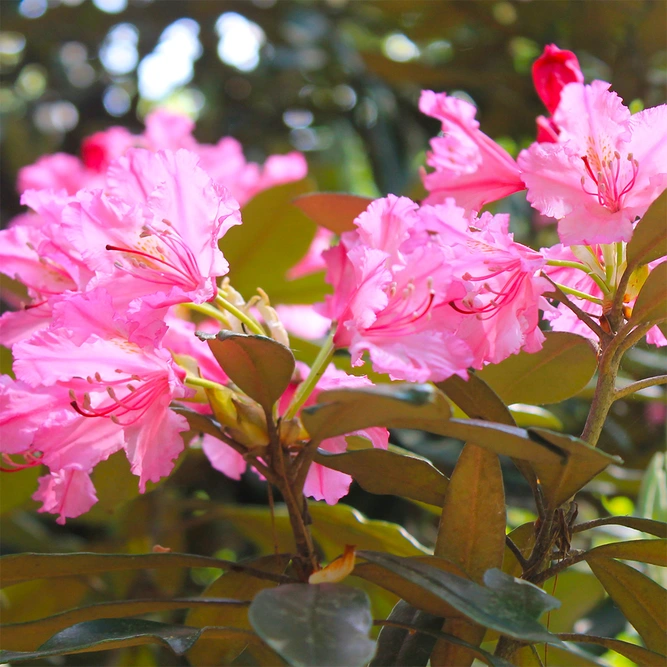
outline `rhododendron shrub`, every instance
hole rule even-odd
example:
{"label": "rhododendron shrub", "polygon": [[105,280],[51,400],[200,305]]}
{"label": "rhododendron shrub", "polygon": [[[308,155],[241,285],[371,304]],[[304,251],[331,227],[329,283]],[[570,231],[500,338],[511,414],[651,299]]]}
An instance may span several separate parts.
{"label": "rhododendron shrub", "polygon": [[[473,105],[446,92],[422,91],[418,109],[441,122],[441,135],[432,139],[422,176],[428,195],[421,203],[395,193],[370,201],[344,195],[314,193],[276,207],[272,195],[306,176],[302,155],[269,156],[262,166],[247,162],[237,141],[225,136],[215,146],[197,143],[190,119],[164,111],[153,112],[139,136],[117,126],[84,140],[80,158],[57,153],[20,170],[18,187],[27,210],[0,233],[0,271],[23,287],[6,287],[11,309],[0,318],[0,341],[11,354],[11,372],[0,377],[0,448],[3,476],[33,470],[31,497],[59,523],[86,521],[110,486],[98,473],[113,456],[124,457],[140,494],[167,478],[193,450],[217,472],[237,481],[247,472],[267,488],[270,509],[244,508],[238,513],[195,492],[176,513],[199,525],[222,518],[269,548],[266,554],[239,563],[175,554],[157,543],[152,554],[137,554],[152,536],[133,542],[133,557],[89,554],[8,556],[9,583],[77,574],[95,575],[97,596],[107,569],[209,566],[232,571],[213,582],[202,597],[115,600],[127,618],[101,618],[98,604],[65,614],[8,629],[4,662],[163,640],[195,664],[228,664],[249,646],[261,646],[257,664],[275,663],[367,665],[378,651],[378,664],[422,664],[471,665],[476,656],[493,665],[529,664],[540,643],[577,654],[570,642],[595,643],[645,665],[665,662],[664,635],[652,615],[665,593],[654,580],[615,559],[662,565],[666,524],[642,517],[613,517],[577,523],[577,494],[617,459],[596,447],[613,402],[667,383],[664,375],[618,384],[624,353],[641,340],[660,347],[667,343],[667,134],[666,105],[631,114],[607,82],[585,82],[575,54],[550,44],[532,68],[535,86],[551,117],[538,119],[538,138],[515,159],[482,131]],[[583,560],[643,641],[643,646],[608,637],[551,632],[538,618],[560,604],[554,579]],[[392,523],[370,521],[340,503],[355,481],[369,494],[395,495],[440,516],[431,551]],[[482,208],[522,189],[537,212],[557,219],[560,244],[535,249],[514,240],[509,215]],[[439,435],[438,449],[458,440],[465,443],[449,479],[428,460],[390,443],[397,428]],[[534,498],[534,518],[508,534],[501,454],[513,461]],[[557,417],[540,406],[573,398],[590,384],[595,389],[581,437],[565,434]],[[640,530],[652,538],[594,546],[574,535],[610,524]],[[376,641],[369,639],[372,606],[359,581],[375,596],[402,596]],[[193,606],[184,626],[130,617]],[[248,264],[255,259],[278,267],[270,284],[257,285]],[[296,227],[311,233],[296,253]]]}

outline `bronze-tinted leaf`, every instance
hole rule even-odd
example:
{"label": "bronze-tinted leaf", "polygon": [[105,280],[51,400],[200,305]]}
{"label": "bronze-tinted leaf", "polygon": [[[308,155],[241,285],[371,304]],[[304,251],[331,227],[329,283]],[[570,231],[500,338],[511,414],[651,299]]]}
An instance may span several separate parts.
{"label": "bronze-tinted leaf", "polygon": [[641,290],[633,308],[632,316],[630,322],[636,325],[655,323],[664,323],[667,319],[667,262],[663,262],[653,269],[646,280]]}
{"label": "bronze-tinted leaf", "polygon": [[457,375],[453,375],[445,381],[436,384],[451,400],[463,410],[468,417],[475,419],[481,419],[511,425],[515,424],[507,407],[493,389],[477,374],[470,373],[468,380],[464,380]]}
{"label": "bronze-tinted leaf", "polygon": [[[242,572],[226,572],[208,586],[202,595],[206,597],[217,597],[241,600],[252,600],[259,591],[275,587],[276,583],[251,577]],[[248,620],[247,606],[220,605],[194,608],[185,617],[185,624],[192,627],[203,628],[207,626],[230,626],[250,631],[252,628]],[[194,665],[209,665],[230,664],[248,645],[248,640],[241,635],[238,640],[232,640],[224,642],[201,638],[188,653],[188,660]],[[290,560],[288,555],[260,557],[246,562],[256,568],[276,574],[283,574]]]}
{"label": "bronze-tinted leaf", "polygon": [[300,196],[294,200],[293,204],[306,214],[309,218],[320,226],[339,234],[356,229],[353,223],[356,217],[364,211],[373,200],[368,198],[342,193],[313,193]]}
{"label": "bronze-tinted leaf", "polygon": [[451,412],[445,396],[432,385],[420,384],[397,383],[360,389],[345,389],[322,392],[319,396],[320,404],[302,410],[302,419],[306,428],[313,439],[319,440],[356,431],[371,426],[383,426],[399,428],[412,428],[433,431],[449,418]]}
{"label": "bronze-tinted leaf", "polygon": [[593,551],[587,558],[587,562],[595,575],[600,581],[616,605],[641,636],[648,649],[667,655],[667,617],[664,612],[667,607],[667,591],[639,571],[621,562],[601,556],[595,556]]}
{"label": "bronze-tinted leaf", "polygon": [[620,542],[608,543],[592,549],[589,553],[592,557],[602,557],[636,561],[663,567],[667,567],[667,539],[640,539]]}
{"label": "bronze-tinted leaf", "polygon": [[497,364],[490,364],[476,374],[492,388],[505,403],[526,403],[535,405],[560,402],[576,394],[584,388],[593,375],[597,367],[597,355],[594,347],[588,339],[568,332],[548,332],[541,350],[535,353],[520,352]]}
{"label": "bronze-tinted leaf", "polygon": [[426,459],[406,451],[399,453],[395,450],[367,449],[346,452],[341,454],[332,454],[320,449],[315,458],[316,462],[327,467],[351,475],[366,491],[376,494],[390,494],[404,497],[438,506],[442,505],[448,482],[447,478]]}
{"label": "bronze-tinted leaf", "polygon": [[667,255],[667,191],[665,191],[651,206],[637,225],[633,233],[633,237],[628,244],[626,252],[628,265],[631,269]]}
{"label": "bronze-tinted leaf", "polygon": [[198,334],[202,339],[206,340],[211,351],[223,370],[236,385],[245,393],[260,404],[269,413],[274,404],[282,395],[289,384],[295,367],[295,361],[292,353],[287,347],[268,337],[236,333],[228,331],[221,331],[216,335]]}
{"label": "bronze-tinted leaf", "polygon": [[558,637],[566,642],[572,642],[597,645],[601,646],[620,654],[639,665],[643,665],[647,666],[654,665],[658,666],[667,663],[667,656],[649,650],[638,645],[612,638],[588,635],[564,633],[559,633]]}

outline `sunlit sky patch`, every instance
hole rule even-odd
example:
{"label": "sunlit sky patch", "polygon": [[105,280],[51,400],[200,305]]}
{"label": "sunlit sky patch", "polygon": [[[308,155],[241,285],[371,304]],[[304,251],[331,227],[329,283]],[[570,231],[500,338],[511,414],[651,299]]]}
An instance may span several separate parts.
{"label": "sunlit sky patch", "polygon": [[219,38],[217,52],[221,61],[241,71],[247,72],[255,69],[260,62],[260,50],[266,40],[265,33],[257,24],[234,12],[226,12],[221,15],[216,22],[215,28]]}

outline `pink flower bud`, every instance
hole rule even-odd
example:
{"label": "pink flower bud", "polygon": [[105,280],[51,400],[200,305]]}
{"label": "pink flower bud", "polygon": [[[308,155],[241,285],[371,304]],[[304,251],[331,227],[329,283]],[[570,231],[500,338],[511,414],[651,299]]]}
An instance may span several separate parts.
{"label": "pink flower bud", "polygon": [[533,64],[532,69],[533,80],[537,93],[550,113],[553,113],[559,104],[561,91],[567,83],[577,82],[582,83],[584,79],[577,57],[572,51],[562,50],[554,44],[545,45],[543,53]]}

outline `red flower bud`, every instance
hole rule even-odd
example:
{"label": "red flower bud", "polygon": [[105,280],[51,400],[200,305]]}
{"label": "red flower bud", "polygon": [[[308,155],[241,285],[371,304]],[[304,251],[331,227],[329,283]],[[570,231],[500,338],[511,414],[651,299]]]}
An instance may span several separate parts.
{"label": "red flower bud", "polygon": [[566,84],[573,82],[583,82],[584,78],[576,56],[573,52],[561,49],[554,44],[546,46],[541,56],[532,65],[532,75],[536,91],[550,113],[553,113],[559,104],[561,91]]}

